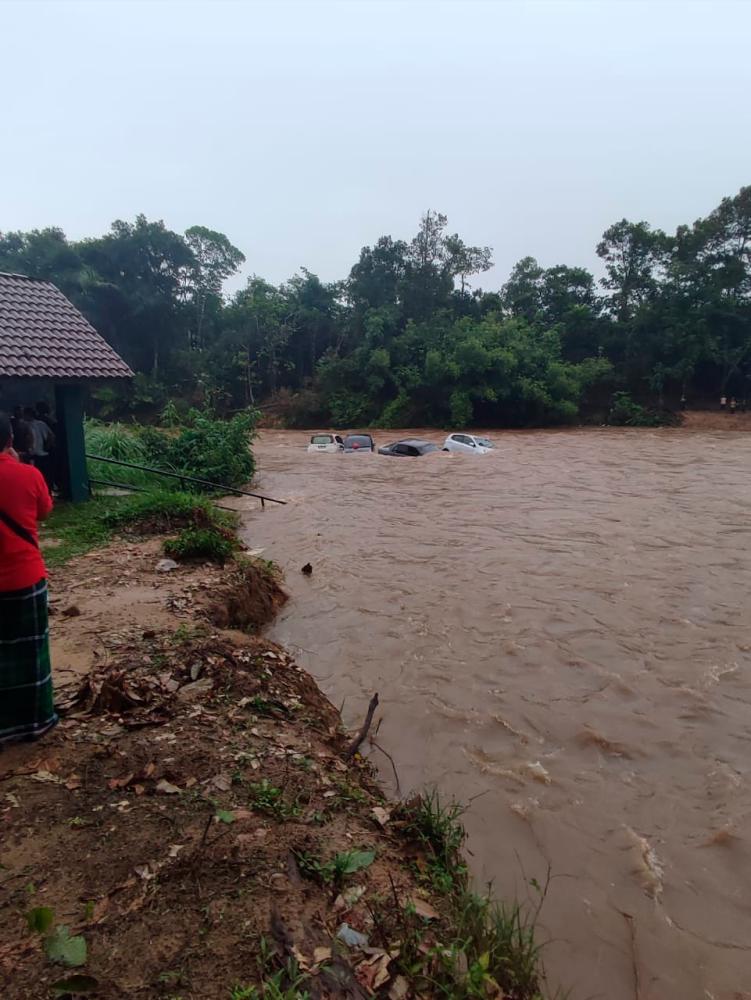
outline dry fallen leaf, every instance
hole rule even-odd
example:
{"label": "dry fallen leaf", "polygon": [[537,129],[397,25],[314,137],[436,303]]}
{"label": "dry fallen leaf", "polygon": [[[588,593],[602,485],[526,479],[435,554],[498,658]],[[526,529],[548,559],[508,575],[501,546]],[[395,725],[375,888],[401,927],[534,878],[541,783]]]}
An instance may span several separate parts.
{"label": "dry fallen leaf", "polygon": [[118,778],[113,778],[108,781],[108,787],[112,790],[125,787],[130,784],[134,777],[134,773],[132,772]]}
{"label": "dry fallen leaf", "polygon": [[385,827],[391,818],[391,813],[386,809],[377,805],[371,811],[374,818],[381,827]]}
{"label": "dry fallen leaf", "polygon": [[318,947],[314,949],[313,956],[313,961],[315,965],[319,965],[331,959],[332,955],[332,949],[329,947]]}
{"label": "dry fallen leaf", "polygon": [[390,955],[385,954],[378,959],[376,975],[373,982],[373,986],[376,990],[385,984],[390,978],[388,967],[391,961]]}
{"label": "dry fallen leaf", "polygon": [[290,951],[301,969],[306,971],[310,969],[310,964],[306,958],[296,946],[291,946]]}
{"label": "dry fallen leaf", "polygon": [[63,780],[59,777],[46,770],[39,770],[31,775],[31,778],[36,781],[41,782],[63,784]]}
{"label": "dry fallen leaf", "polygon": [[403,1000],[407,997],[409,990],[408,982],[403,976],[399,975],[394,980],[391,986],[388,994],[389,1000]]}
{"label": "dry fallen leaf", "polygon": [[156,791],[165,794],[179,794],[181,790],[177,786],[163,779],[156,784]]}
{"label": "dry fallen leaf", "polygon": [[407,903],[412,906],[417,914],[425,919],[431,920],[435,919],[439,919],[440,915],[435,908],[425,901],[416,897],[408,899]]}

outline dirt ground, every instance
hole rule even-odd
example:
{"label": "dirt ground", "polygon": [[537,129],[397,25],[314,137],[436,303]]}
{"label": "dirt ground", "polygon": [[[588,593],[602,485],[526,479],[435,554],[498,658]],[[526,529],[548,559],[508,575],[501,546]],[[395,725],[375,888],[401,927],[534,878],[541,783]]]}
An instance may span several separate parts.
{"label": "dirt ground", "polygon": [[[284,651],[266,640],[211,624],[229,571],[201,565],[159,573],[160,540],[118,542],[77,559],[54,575],[52,590],[53,660],[62,721],[41,743],[14,746],[0,754],[0,990],[3,1000],[41,1000],[56,995],[203,1000],[254,997],[252,987],[284,968],[287,983],[305,973],[311,997],[408,996],[406,981],[394,972],[394,938],[377,916],[384,904],[423,912],[426,928],[438,915],[413,875],[415,859],[362,759],[348,759],[338,713]],[[49,942],[67,935],[85,939],[85,963],[68,969]],[[342,925],[369,938],[353,951],[336,936]]]}
{"label": "dirt ground", "polygon": [[751,412],[731,414],[729,411],[712,410],[696,411],[688,410],[681,414],[683,427],[688,430],[706,431],[711,430],[744,431],[751,431]]}

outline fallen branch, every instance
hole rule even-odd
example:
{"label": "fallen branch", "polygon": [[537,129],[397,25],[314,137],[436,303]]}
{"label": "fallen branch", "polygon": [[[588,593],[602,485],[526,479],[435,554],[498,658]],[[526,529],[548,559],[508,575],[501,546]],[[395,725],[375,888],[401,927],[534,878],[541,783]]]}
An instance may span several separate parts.
{"label": "fallen branch", "polygon": [[389,760],[392,766],[392,767],[396,783],[397,796],[401,797],[400,781],[395,763],[391,754],[387,751],[379,744],[375,740],[371,738],[370,744],[382,752]]}
{"label": "fallen branch", "polygon": [[367,735],[370,729],[374,715],[379,703],[379,697],[376,692],[371,699],[365,721],[356,736],[347,749],[345,756],[345,760],[350,760],[354,757]]}
{"label": "fallen branch", "polygon": [[636,936],[635,919],[631,914],[618,910],[621,915],[625,919],[629,929],[631,952],[634,981],[634,994],[635,1000],[641,1000],[641,994],[638,956],[636,942]]}

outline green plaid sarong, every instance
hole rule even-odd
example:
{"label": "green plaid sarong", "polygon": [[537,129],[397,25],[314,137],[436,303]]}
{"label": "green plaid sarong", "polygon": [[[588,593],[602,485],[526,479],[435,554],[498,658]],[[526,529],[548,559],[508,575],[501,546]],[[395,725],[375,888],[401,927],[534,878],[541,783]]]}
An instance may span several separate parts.
{"label": "green plaid sarong", "polygon": [[0,745],[20,740],[37,738],[58,722],[54,707],[48,637],[47,581],[43,579],[33,586],[16,591],[0,591]]}

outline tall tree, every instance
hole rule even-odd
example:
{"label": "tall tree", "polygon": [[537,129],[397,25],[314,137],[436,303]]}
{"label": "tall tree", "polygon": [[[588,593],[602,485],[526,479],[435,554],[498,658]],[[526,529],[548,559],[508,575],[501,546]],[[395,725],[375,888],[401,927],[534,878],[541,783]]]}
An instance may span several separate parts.
{"label": "tall tree", "polygon": [[204,345],[204,325],[207,301],[210,296],[217,298],[221,295],[222,285],[225,280],[236,273],[245,260],[244,254],[230,242],[226,235],[203,226],[193,226],[185,231],[185,241],[193,256],[193,262],[187,277],[187,287],[195,306],[195,327],[191,334],[192,346],[201,350]]}
{"label": "tall tree", "polygon": [[525,318],[530,324],[535,321],[541,309],[542,281],[544,270],[534,257],[526,256],[515,264],[507,281],[502,288],[501,295],[504,308],[514,317]]}
{"label": "tall tree", "polygon": [[493,267],[491,247],[468,246],[457,234],[445,237],[444,244],[451,276],[460,280],[460,294],[465,295],[468,279],[474,275],[486,272]]}
{"label": "tall tree", "polygon": [[447,223],[447,216],[429,209],[421,218],[418,232],[410,243],[407,252],[402,294],[405,318],[423,320],[437,309],[447,306],[453,283],[444,233]]}
{"label": "tall tree", "polygon": [[611,292],[610,300],[613,313],[621,322],[626,322],[632,318],[636,309],[655,293],[671,247],[671,242],[662,230],[653,230],[647,222],[632,223],[624,219],[606,230],[596,250],[597,254],[605,263],[606,277],[602,279],[603,286]]}
{"label": "tall tree", "polygon": [[166,354],[181,340],[186,322],[185,310],[180,301],[182,288],[195,265],[193,254],[182,236],[168,229],[162,221],[149,222],[144,215],[138,215],[134,223],[116,220],[108,234],[97,239],[85,240],[76,246],[82,260],[101,277],[101,294],[97,302],[98,322],[107,330],[112,341],[137,368],[157,377]]}

